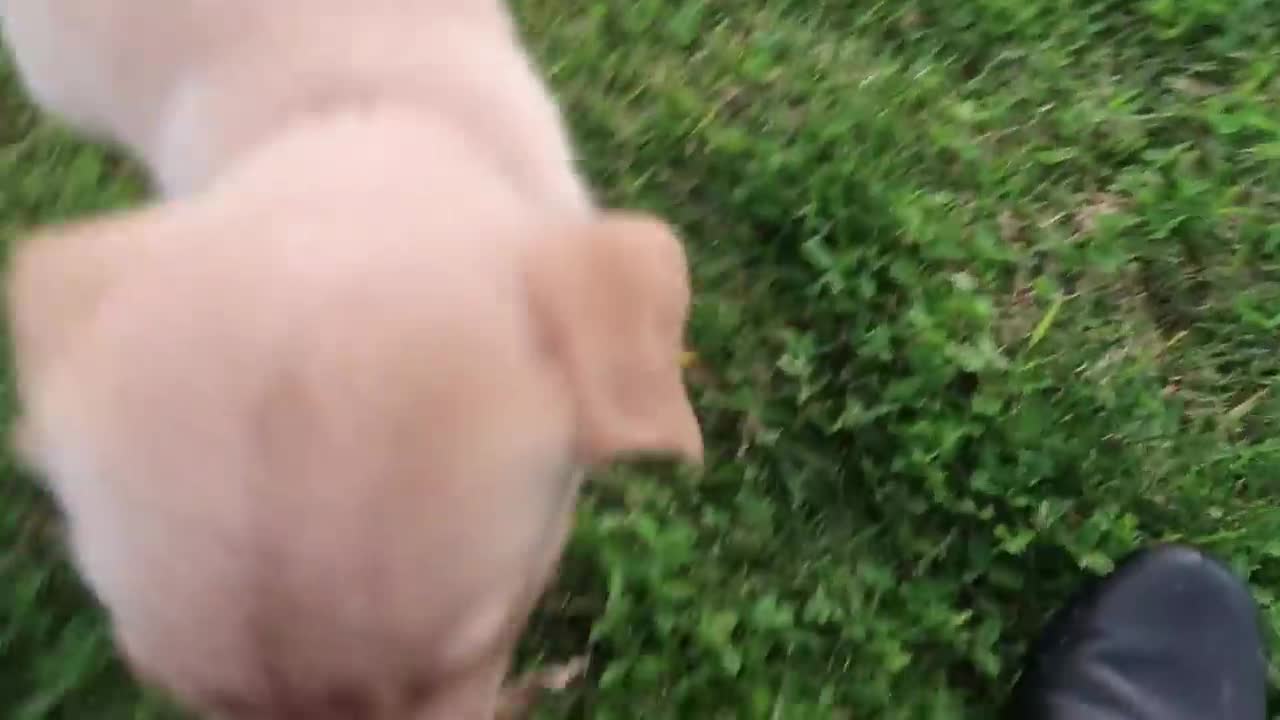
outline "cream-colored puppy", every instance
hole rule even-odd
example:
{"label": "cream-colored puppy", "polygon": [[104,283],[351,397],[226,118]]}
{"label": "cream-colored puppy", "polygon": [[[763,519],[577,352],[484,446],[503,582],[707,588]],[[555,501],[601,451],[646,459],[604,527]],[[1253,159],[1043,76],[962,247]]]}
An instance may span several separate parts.
{"label": "cream-colored puppy", "polygon": [[361,718],[465,720],[493,717],[513,646],[561,554],[582,471],[626,455],[658,453],[699,461],[703,445],[677,364],[690,296],[684,251],[669,226],[652,217],[596,209],[576,171],[556,108],[529,64],[502,3],[482,0],[0,0],[6,36],[32,93],[46,108],[87,132],[125,145],[145,163],[168,199],[162,204],[38,232],[14,251],[7,292],[23,418],[19,429],[23,453],[48,479],[65,512],[77,565],[110,614],[119,644],[137,673],[209,716],[242,720]]}

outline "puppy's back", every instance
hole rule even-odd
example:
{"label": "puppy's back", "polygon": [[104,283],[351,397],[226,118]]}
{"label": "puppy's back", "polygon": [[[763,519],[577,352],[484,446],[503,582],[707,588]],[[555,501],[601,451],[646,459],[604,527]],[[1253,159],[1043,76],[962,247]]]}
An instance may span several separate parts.
{"label": "puppy's back", "polygon": [[524,51],[504,3],[494,0],[187,0],[5,0],[5,31],[26,83],[43,107],[97,136],[124,143],[144,161],[164,193],[180,196],[201,188],[245,152],[275,134],[332,109],[381,102],[411,104],[465,127],[526,191],[551,205],[583,212],[592,202],[579,177],[558,109]]}

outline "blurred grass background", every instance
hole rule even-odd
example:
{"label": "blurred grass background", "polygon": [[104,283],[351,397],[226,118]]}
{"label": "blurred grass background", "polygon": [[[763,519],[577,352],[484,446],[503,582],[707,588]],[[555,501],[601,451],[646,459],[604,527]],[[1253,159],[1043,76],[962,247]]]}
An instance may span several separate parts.
{"label": "blurred grass background", "polygon": [[[547,718],[992,718],[1040,621],[1088,573],[1102,573],[1131,548],[1156,539],[1200,543],[1250,578],[1272,633],[1280,620],[1280,396],[1280,53],[1280,6],[1264,0],[968,0],[835,1],[615,0],[588,3],[516,2],[530,41],[566,107],[587,170],[610,203],[656,210],[680,226],[690,245],[697,293],[690,338],[702,361],[689,375],[708,437],[708,471],[699,478],[654,468],[622,469],[590,487],[559,586],[549,595],[526,640],[525,663],[551,662],[590,649],[593,676],[546,708]],[[44,497],[7,462],[0,484],[0,707],[5,718],[169,718],[173,712],[139,694],[115,660],[100,617],[64,563],[55,517]],[[0,234],[133,201],[142,187],[128,167],[36,118],[7,68],[0,75]]]}

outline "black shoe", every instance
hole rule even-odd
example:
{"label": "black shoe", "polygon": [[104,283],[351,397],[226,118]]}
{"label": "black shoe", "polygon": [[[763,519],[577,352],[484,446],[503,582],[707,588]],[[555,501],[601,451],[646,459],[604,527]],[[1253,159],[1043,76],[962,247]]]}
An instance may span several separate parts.
{"label": "black shoe", "polygon": [[1136,553],[1057,613],[1033,647],[1027,667],[1016,685],[1006,715],[1009,720],[1266,720],[1266,663],[1256,607],[1246,586],[1220,563],[1191,548],[1164,546]]}

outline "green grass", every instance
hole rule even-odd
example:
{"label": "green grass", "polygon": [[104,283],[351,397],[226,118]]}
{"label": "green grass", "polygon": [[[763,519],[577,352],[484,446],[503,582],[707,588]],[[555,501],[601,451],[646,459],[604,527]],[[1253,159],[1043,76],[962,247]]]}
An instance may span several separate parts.
{"label": "green grass", "polygon": [[[1090,0],[712,1],[611,0],[593,3],[523,0],[520,12],[578,136],[584,165],[611,203],[657,210],[680,226],[688,240],[697,285],[691,335],[703,365],[690,375],[708,438],[709,468],[700,478],[656,469],[623,470],[592,485],[561,581],[528,634],[526,661],[554,660],[591,648],[594,675],[547,710],[550,718],[990,718],[1016,675],[1021,651],[1041,621],[1081,580],[1145,541],[1176,540],[1205,545],[1250,579],[1273,633],[1280,622],[1280,140],[1280,7],[1267,0]],[[99,620],[63,563],[44,500],[10,470],[0,489],[0,704],[13,719],[170,717],[163,708],[141,702],[113,659]],[[136,198],[138,184],[101,153],[35,122],[8,79],[0,95],[0,230],[87,212]]]}

